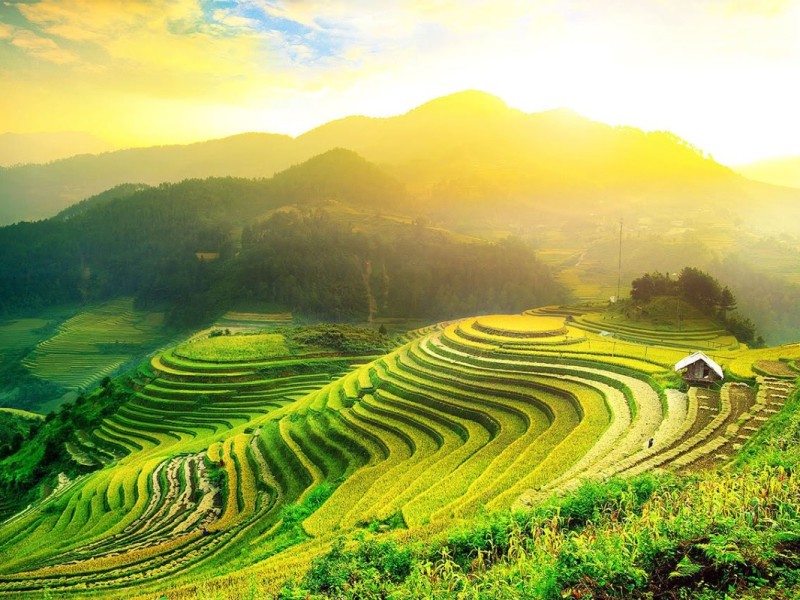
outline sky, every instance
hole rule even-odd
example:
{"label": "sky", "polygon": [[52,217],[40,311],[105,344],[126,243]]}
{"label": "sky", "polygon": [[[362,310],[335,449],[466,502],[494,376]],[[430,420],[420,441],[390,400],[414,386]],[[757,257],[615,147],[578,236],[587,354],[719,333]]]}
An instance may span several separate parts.
{"label": "sky", "polygon": [[598,121],[655,130],[669,130],[729,165],[777,156],[800,155],[800,0],[64,0],[0,1],[0,132],[84,131],[101,137],[118,147],[191,142],[249,131],[299,134],[328,121],[354,114],[385,116],[400,114],[433,98],[466,89],[478,89],[498,95],[511,106],[531,113],[563,106]]}

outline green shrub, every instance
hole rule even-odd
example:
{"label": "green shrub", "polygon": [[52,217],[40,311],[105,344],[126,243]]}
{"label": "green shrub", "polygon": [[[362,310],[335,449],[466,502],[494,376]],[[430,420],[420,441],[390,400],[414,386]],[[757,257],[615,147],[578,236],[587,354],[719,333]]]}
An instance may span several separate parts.
{"label": "green shrub", "polygon": [[572,493],[545,506],[544,510],[545,514],[551,511],[556,511],[562,520],[564,526],[570,529],[579,529],[590,523],[597,523],[603,518],[613,516],[616,520],[637,512],[655,491],[667,489],[673,478],[668,475],[657,476],[648,473],[628,479],[616,478],[604,482],[586,481]]}
{"label": "green shrub", "polygon": [[282,508],[281,513],[281,518],[283,522],[281,529],[286,530],[290,529],[298,525],[306,518],[319,508],[330,496],[334,490],[333,486],[323,483],[315,487],[302,502],[288,505]]}
{"label": "green shrub", "polygon": [[343,540],[339,539],[334,544],[330,552],[313,560],[311,567],[300,584],[310,592],[337,596],[348,590],[353,597],[364,597],[368,591],[379,597],[385,597],[381,592],[386,586],[404,581],[410,575],[413,562],[411,551],[407,548],[401,548],[393,541],[380,541],[373,539],[361,540],[354,550],[346,550]]}

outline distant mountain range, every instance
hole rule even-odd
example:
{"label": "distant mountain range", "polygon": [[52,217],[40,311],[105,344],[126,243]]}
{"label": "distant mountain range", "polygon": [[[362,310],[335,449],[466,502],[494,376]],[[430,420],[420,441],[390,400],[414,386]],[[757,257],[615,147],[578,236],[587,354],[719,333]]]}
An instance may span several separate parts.
{"label": "distant mountain range", "polygon": [[[523,204],[544,211],[591,207],[593,211],[619,211],[622,206],[674,205],[676,213],[694,205],[707,211],[739,209],[743,218],[765,223],[786,223],[787,211],[796,213],[799,195],[747,180],[667,131],[646,133],[631,127],[610,127],[565,110],[528,114],[508,107],[501,99],[482,92],[467,91],[436,99],[397,117],[379,118],[355,116],[333,121],[295,138],[282,135],[253,133],[188,145],[131,149],[90,156],[79,156],[46,164],[0,169],[0,224],[50,217],[70,205],[122,183],[154,184],[214,176],[266,177],[335,148],[348,148],[402,182],[409,194],[410,201],[438,218],[454,209],[485,211],[489,207]],[[380,198],[374,198],[375,208],[380,210]]]}
{"label": "distant mountain range", "polygon": [[86,133],[78,132],[30,133],[29,134],[7,133],[0,134],[0,166],[5,167],[33,163],[44,163],[81,154],[95,154],[115,150],[114,146],[102,139]]}
{"label": "distant mountain range", "polygon": [[776,185],[800,188],[800,156],[790,157],[759,161],[744,165],[736,166],[735,170],[748,178]]}

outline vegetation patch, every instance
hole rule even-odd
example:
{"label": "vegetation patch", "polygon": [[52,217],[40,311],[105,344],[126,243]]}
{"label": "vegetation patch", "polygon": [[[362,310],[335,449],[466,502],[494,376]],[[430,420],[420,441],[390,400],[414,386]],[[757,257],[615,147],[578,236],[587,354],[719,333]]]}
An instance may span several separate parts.
{"label": "vegetation patch", "polygon": [[309,353],[322,352],[348,354],[369,354],[387,352],[393,345],[386,335],[375,329],[341,324],[320,324],[296,328],[290,328],[286,330],[287,342],[295,353]]}
{"label": "vegetation patch", "polygon": [[276,333],[221,335],[193,340],[176,347],[174,351],[177,356],[192,360],[218,362],[253,361],[288,355],[289,352],[284,335]]}

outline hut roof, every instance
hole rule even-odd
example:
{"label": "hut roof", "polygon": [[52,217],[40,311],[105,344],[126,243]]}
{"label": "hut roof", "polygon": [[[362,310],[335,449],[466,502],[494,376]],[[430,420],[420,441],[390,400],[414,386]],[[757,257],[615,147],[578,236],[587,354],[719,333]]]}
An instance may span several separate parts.
{"label": "hut roof", "polygon": [[698,351],[681,360],[675,364],[674,370],[677,371],[681,370],[698,361],[702,361],[712,369],[720,378],[724,378],[724,375],[722,367],[702,352]]}

